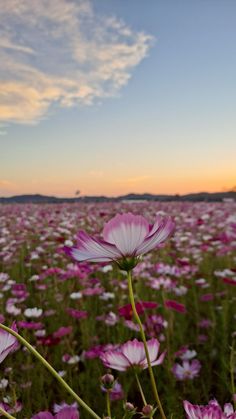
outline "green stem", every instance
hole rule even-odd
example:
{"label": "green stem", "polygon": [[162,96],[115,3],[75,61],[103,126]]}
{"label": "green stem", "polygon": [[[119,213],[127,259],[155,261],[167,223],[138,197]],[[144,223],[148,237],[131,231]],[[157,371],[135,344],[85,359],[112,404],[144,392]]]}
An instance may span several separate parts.
{"label": "green stem", "polygon": [[153,392],[156,401],[159,408],[162,419],[167,419],[164,412],[158,393],[152,368],[149,355],[146,338],[142,324],[142,323],[136,309],[133,291],[132,282],[131,271],[127,271],[128,282],[129,294],[131,304],[134,316],[138,324],[140,329],[140,333],[143,341],[145,352],[147,360],[149,373]]}
{"label": "green stem", "polygon": [[[234,363],[235,348],[234,341],[233,344],[231,348],[230,359],[230,368],[231,386],[231,390],[233,395],[235,395],[235,391],[234,374],[235,367]],[[235,409],[236,407],[236,401],[234,400],[233,399],[234,407]]]}
{"label": "green stem", "polygon": [[135,375],[138,386],[142,399],[144,406],[148,405],[147,404],[147,402],[145,398],[144,392],[143,392],[141,384],[138,377],[137,373],[135,373]]}
{"label": "green stem", "polygon": [[111,391],[107,390],[106,395],[107,411],[108,417],[111,418],[111,414],[110,399],[110,392]]}
{"label": "green stem", "polygon": [[2,324],[0,324],[0,328],[6,331],[18,339],[18,341],[22,343],[50,372],[59,382],[74,398],[93,418],[97,419],[101,419],[83,400],[79,397],[57,372],[39,353],[36,349],[31,346],[25,339],[16,332],[13,330]]}
{"label": "green stem", "polygon": [[1,415],[2,415],[7,418],[10,419],[16,419],[16,418],[9,414],[2,408],[0,406],[0,411]]}

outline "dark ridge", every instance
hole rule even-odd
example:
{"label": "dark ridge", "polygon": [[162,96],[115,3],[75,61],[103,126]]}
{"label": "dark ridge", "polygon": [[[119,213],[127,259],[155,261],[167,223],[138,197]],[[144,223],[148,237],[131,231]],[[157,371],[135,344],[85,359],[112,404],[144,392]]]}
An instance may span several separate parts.
{"label": "dark ridge", "polygon": [[236,191],[231,191],[227,192],[222,192],[210,193],[206,192],[194,193],[183,195],[166,195],[162,194],[158,195],[147,193],[140,194],[132,193],[122,196],[115,197],[97,196],[86,196],[70,198],[57,197],[53,196],[48,196],[37,194],[20,195],[16,196],[8,197],[0,197],[0,203],[4,204],[19,203],[32,203],[36,204],[41,203],[74,203],[83,202],[87,203],[100,202],[104,202],[135,201],[155,201],[164,202],[177,201],[181,202],[185,201],[194,202],[221,202],[225,200],[234,200],[236,203]]}

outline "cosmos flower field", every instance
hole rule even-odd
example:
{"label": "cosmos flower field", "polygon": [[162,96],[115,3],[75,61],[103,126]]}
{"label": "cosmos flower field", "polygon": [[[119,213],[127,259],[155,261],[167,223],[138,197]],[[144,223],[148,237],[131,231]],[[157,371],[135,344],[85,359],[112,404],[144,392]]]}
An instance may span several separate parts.
{"label": "cosmos flower field", "polygon": [[[0,205],[0,322],[10,327],[13,323],[19,332],[56,370],[73,389],[101,418],[109,416],[107,410],[107,374],[114,376],[114,382],[109,392],[111,417],[118,419],[127,418],[153,417],[145,413],[143,399],[132,368],[117,369],[109,367],[106,354],[116,351],[123,352],[125,342],[138,348],[136,340],[141,341],[139,327],[135,320],[129,298],[126,272],[122,271],[116,263],[105,262],[75,261],[63,250],[76,245],[77,232],[83,230],[95,237],[100,236],[106,222],[118,214],[130,213],[144,217],[153,224],[157,215],[171,217],[175,224],[174,231],[164,243],[142,256],[132,273],[135,302],[148,341],[160,343],[158,356],[163,356],[159,364],[152,367],[162,405],[168,419],[235,418],[236,388],[235,380],[236,364],[236,203],[174,203],[138,202],[134,203],[115,203],[40,205]],[[83,407],[74,405],[75,401],[26,348],[20,346],[2,361],[0,377],[1,407],[10,414],[18,418],[50,419],[57,416],[64,403],[73,406],[77,416],[69,415],[59,416],[65,419],[86,419],[91,417]],[[221,413],[214,416],[198,415],[184,410],[184,401],[197,405],[206,405],[218,402]],[[148,404],[154,405],[148,371],[146,367],[139,371],[139,379]],[[39,411],[51,412],[51,416],[35,416]],[[157,409],[153,418],[160,417]]]}

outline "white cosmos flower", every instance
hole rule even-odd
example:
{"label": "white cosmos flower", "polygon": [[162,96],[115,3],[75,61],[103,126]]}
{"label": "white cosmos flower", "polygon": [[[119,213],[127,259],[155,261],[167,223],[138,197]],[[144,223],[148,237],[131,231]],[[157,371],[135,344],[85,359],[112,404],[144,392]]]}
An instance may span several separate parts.
{"label": "white cosmos flower", "polygon": [[28,308],[24,311],[24,315],[29,318],[37,318],[41,316],[43,312],[43,310],[39,308],[35,308],[37,307],[33,308]]}

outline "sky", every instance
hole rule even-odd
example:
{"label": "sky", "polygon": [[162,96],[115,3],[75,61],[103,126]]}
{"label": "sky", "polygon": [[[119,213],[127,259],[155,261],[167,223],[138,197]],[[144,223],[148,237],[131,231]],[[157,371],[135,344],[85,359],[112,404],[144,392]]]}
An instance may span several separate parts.
{"label": "sky", "polygon": [[33,193],[73,197],[78,190],[83,195],[104,195],[113,196],[134,192],[182,194],[191,192],[232,190],[236,184],[236,24],[236,0],[19,0],[0,1],[0,196]]}

